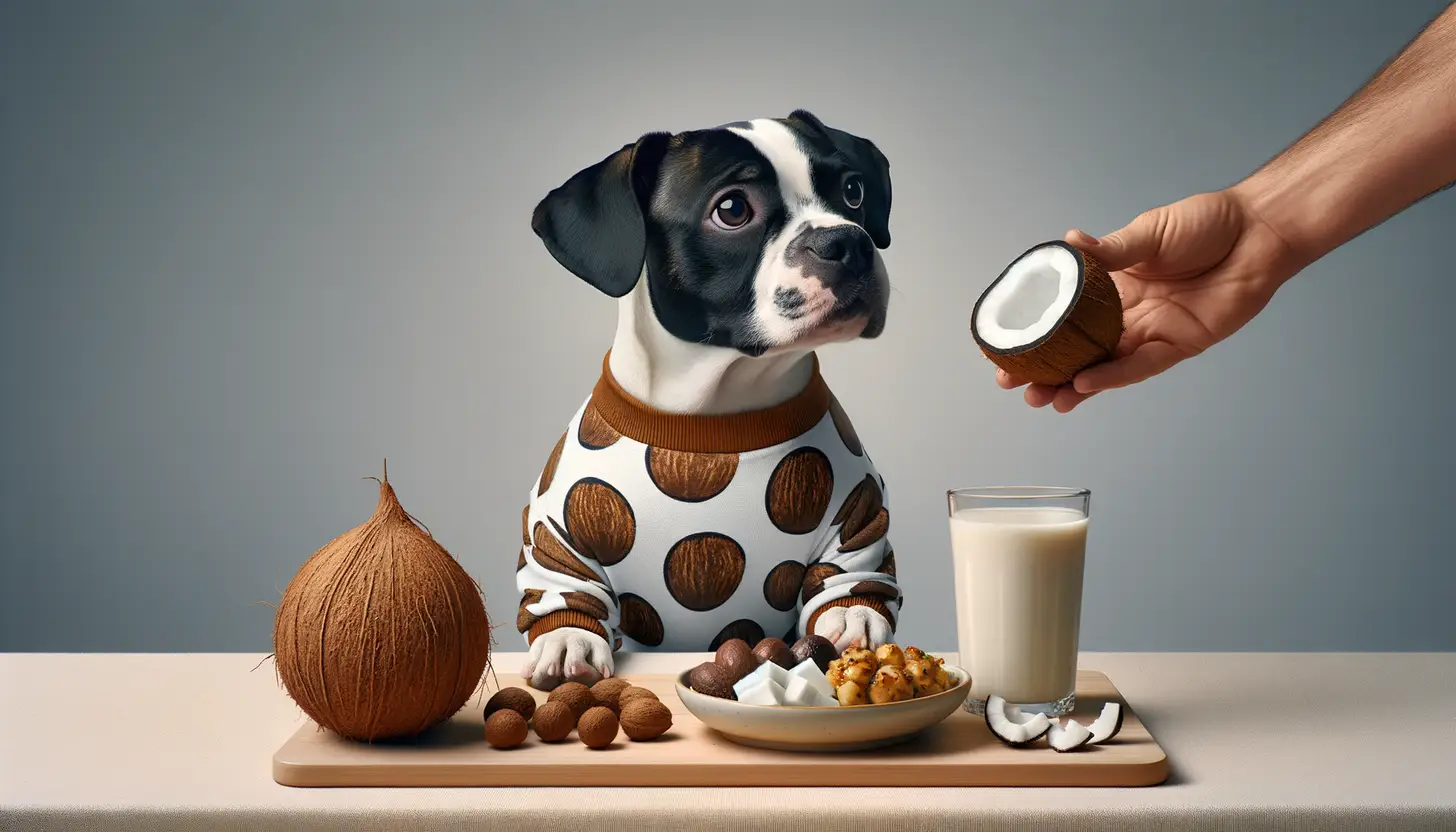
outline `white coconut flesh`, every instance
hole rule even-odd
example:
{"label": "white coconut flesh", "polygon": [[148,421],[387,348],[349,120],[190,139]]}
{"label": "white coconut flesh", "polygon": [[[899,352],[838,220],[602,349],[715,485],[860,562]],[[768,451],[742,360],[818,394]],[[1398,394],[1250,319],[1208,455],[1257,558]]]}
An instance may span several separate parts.
{"label": "white coconut flesh", "polygon": [[1065,725],[1053,723],[1048,732],[1048,743],[1054,749],[1060,752],[1071,751],[1089,743],[1092,739],[1093,735],[1089,729],[1076,720],[1070,718]]}
{"label": "white coconut flesh", "polygon": [[1024,722],[1016,722],[1008,718],[1008,708],[1004,698],[993,695],[988,698],[985,708],[985,715],[988,729],[1000,739],[1009,744],[1018,745],[1029,743],[1045,735],[1051,726],[1050,720],[1043,714],[1036,714]]}
{"label": "white coconut flesh", "polygon": [[1093,721],[1090,727],[1090,742],[1094,744],[1103,742],[1112,738],[1119,732],[1123,721],[1123,713],[1120,703],[1110,702],[1105,704],[1097,719]]}
{"label": "white coconut flesh", "polygon": [[977,309],[974,324],[978,336],[988,346],[995,350],[1011,351],[1038,343],[1056,329],[1078,297],[1081,266],[1076,255],[1061,245],[1045,245],[1033,249],[1009,266],[1005,273],[987,293]]}

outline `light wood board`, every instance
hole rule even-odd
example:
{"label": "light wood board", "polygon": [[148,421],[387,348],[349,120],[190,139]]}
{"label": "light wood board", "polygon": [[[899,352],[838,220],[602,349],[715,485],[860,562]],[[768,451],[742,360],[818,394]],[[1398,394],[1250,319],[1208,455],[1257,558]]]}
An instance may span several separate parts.
{"label": "light wood board", "polygon": [[[561,743],[545,744],[532,731],[523,745],[505,750],[489,747],[483,737],[483,701],[498,688],[494,683],[450,720],[415,741],[372,745],[344,740],[309,721],[276,752],[273,761],[274,780],[283,785],[305,787],[619,786],[698,787],[782,786],[988,786],[1129,787],[1157,785],[1167,779],[1169,768],[1164,752],[1104,674],[1084,669],[1078,673],[1076,718],[1088,725],[1107,701],[1119,701],[1126,710],[1122,731],[1108,743],[1059,754],[1042,741],[1027,748],[1010,748],[990,734],[983,719],[961,710],[907,743],[873,751],[826,753],[770,751],[740,746],[702,725],[678,700],[671,675],[628,676],[631,682],[652,689],[673,713],[673,728],[651,742],[631,742],[621,733],[611,746],[595,751],[584,746],[574,733]],[[531,691],[540,703],[547,694]]]}

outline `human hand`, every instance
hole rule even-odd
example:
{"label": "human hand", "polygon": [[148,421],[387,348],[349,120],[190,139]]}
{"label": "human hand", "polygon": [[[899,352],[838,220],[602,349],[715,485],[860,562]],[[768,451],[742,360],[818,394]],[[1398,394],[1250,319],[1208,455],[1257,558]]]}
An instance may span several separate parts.
{"label": "human hand", "polygon": [[565,681],[576,681],[589,686],[613,675],[614,667],[612,651],[607,641],[595,633],[576,627],[562,627],[539,635],[532,643],[527,659],[520,673],[534,689],[551,690]]}
{"label": "human hand", "polygon": [[[1109,270],[1122,298],[1125,330],[1112,358],[1082,371],[1066,386],[1030,384],[1023,395],[1028,404],[1039,408],[1051,404],[1057,412],[1066,413],[1096,393],[1140,382],[1200,353],[1236,332],[1267,305],[1277,288],[1302,268],[1289,246],[1234,189],[1195,195],[1141,214],[1125,227],[1098,239],[1076,230],[1067,233],[1066,242],[1094,256]],[[1028,382],[997,369],[997,383],[1006,390],[1026,386]]]}

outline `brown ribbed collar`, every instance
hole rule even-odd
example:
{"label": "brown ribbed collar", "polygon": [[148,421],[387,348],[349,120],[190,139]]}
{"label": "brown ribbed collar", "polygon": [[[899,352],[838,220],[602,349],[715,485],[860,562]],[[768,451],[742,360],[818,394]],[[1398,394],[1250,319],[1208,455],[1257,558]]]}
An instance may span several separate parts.
{"label": "brown ribbed collar", "polygon": [[766,409],[723,415],[684,414],[658,410],[638,400],[622,389],[610,372],[610,351],[603,360],[603,370],[592,395],[592,405],[610,425],[623,435],[653,447],[697,453],[733,453],[757,450],[787,441],[805,433],[820,421],[829,409],[831,394],[820,373],[817,356],[812,356],[813,368],[809,383],[803,391],[783,403]]}

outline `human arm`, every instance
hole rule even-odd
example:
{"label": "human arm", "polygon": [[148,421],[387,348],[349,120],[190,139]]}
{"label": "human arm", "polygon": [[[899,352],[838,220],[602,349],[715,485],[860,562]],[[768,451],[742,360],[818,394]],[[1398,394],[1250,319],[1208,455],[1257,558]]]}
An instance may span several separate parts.
{"label": "human arm", "polygon": [[1301,263],[1310,263],[1423,198],[1456,182],[1456,4],[1452,4],[1336,111],[1232,190],[1247,207],[1277,232]]}
{"label": "human arm", "polygon": [[[1117,283],[1124,307],[1125,331],[1114,357],[1083,371],[1067,386],[1028,385],[1024,396],[1029,405],[1068,412],[1094,393],[1138,383],[1200,353],[1233,334],[1260,312],[1284,283],[1330,251],[1428,195],[1456,182],[1456,7],[1447,8],[1357,93],[1299,140],[1237,185],[1218,191],[1199,194],[1141,214],[1125,227],[1098,239],[1079,231],[1068,232],[1066,240],[1103,261]],[[1027,383],[998,370],[997,383],[1010,390]]]}

